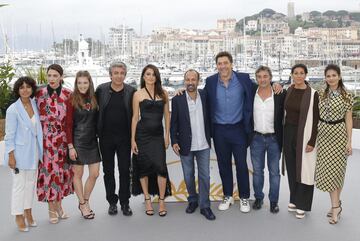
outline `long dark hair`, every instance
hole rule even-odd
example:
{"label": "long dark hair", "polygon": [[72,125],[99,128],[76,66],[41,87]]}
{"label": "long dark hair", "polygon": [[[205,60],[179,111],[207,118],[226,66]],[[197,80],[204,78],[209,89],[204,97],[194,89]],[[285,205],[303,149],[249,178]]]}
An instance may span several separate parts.
{"label": "long dark hair", "polygon": [[141,76],[141,88],[144,88],[145,86],[144,73],[145,75],[146,70],[151,69],[154,71],[155,77],[156,79],[154,91],[155,97],[158,96],[165,102],[167,102],[167,97],[162,87],[160,74],[159,69],[155,66],[151,64],[147,64],[142,71]]}
{"label": "long dark hair", "polygon": [[86,103],[85,104],[85,100],[84,96],[80,93],[77,82],[79,77],[86,77],[89,81],[89,87],[85,95],[86,97],[90,99],[91,106],[92,110],[97,108],[97,100],[96,102],[94,87],[92,79],[90,73],[87,71],[78,71],[76,75],[74,87],[74,90],[72,94],[71,104],[72,104],[74,108],[78,109],[82,109]]}
{"label": "long dark hair", "polygon": [[[326,73],[330,70],[334,70],[338,74],[340,78],[339,80],[338,87],[343,98],[346,102],[347,102],[351,100],[347,97],[347,93],[341,77],[341,71],[339,66],[335,64],[331,64],[327,65],[324,71],[324,75],[326,79]],[[322,98],[324,100],[329,97],[328,96],[328,95],[330,88],[329,84],[325,81],[326,85],[325,91],[324,92]]]}

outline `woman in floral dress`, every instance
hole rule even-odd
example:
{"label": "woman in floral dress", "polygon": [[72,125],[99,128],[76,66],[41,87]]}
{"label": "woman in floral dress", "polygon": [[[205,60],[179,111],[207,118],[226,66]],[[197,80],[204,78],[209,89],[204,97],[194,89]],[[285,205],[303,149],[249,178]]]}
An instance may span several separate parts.
{"label": "woman in floral dress", "polygon": [[48,67],[47,72],[48,85],[40,89],[36,95],[38,110],[39,108],[40,119],[43,131],[43,144],[44,151],[43,158],[43,162],[39,164],[38,170],[37,193],[39,201],[48,202],[49,208],[49,219],[50,223],[58,223],[59,219],[65,219],[69,217],[63,210],[61,203],[62,199],[68,195],[73,193],[72,179],[73,175],[71,167],[67,162],[67,154],[66,125],[66,102],[72,92],[62,87],[63,68],[58,64],[53,64]]}

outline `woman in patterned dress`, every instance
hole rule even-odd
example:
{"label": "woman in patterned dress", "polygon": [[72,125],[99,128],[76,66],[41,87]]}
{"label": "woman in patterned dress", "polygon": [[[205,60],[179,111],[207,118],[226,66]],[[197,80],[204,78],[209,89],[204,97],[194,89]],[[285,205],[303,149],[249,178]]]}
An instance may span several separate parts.
{"label": "woman in patterned dress", "polygon": [[61,203],[62,199],[66,196],[73,193],[72,177],[73,175],[71,167],[67,162],[67,154],[66,125],[66,102],[70,96],[71,91],[62,87],[63,70],[61,65],[53,64],[48,67],[47,72],[48,85],[40,89],[36,95],[37,104],[39,111],[40,119],[43,131],[43,162],[39,164],[38,170],[37,193],[39,201],[48,202],[49,214],[49,221],[52,223],[58,223],[59,219],[65,219],[69,217],[63,210]]}
{"label": "woman in patterned dress", "polygon": [[347,156],[352,154],[351,140],[352,132],[352,95],[346,91],[341,78],[341,72],[339,66],[331,64],[325,68],[325,72],[326,89],[320,92],[320,100],[319,104],[320,120],[318,127],[318,148],[316,172],[316,184],[317,188],[330,193],[331,203],[332,207],[328,214],[330,224],[336,224],[340,215],[342,210],[340,196],[344,181],[347,161]]}

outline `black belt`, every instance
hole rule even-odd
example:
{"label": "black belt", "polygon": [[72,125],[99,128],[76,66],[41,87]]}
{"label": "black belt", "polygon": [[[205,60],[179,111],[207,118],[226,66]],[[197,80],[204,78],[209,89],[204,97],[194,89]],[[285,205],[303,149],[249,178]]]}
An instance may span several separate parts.
{"label": "black belt", "polygon": [[265,133],[265,134],[255,131],[254,132],[255,134],[260,135],[265,137],[269,137],[275,135],[275,133]]}
{"label": "black belt", "polygon": [[320,121],[325,123],[328,124],[329,124],[333,125],[338,124],[346,121],[345,120],[344,118],[338,120],[332,121],[327,121],[323,119],[319,118]]}

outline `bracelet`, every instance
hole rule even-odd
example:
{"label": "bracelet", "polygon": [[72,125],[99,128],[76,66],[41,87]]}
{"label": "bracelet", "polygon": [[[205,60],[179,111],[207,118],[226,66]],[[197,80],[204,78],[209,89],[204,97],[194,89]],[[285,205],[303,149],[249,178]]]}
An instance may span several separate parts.
{"label": "bracelet", "polygon": [[68,148],[69,150],[74,149],[74,147],[70,147]]}

